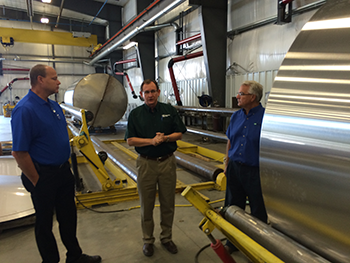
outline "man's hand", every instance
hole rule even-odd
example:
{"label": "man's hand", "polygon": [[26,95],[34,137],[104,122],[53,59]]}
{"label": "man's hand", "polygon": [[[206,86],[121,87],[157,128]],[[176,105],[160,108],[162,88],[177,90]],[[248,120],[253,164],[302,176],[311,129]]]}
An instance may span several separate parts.
{"label": "man's hand", "polygon": [[152,145],[157,146],[164,142],[166,138],[165,139],[164,133],[157,132],[155,137],[152,140]]}

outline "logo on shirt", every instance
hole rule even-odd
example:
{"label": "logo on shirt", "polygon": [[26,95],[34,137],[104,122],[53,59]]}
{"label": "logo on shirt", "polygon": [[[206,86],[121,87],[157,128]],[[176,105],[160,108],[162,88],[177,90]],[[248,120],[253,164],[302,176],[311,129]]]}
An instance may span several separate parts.
{"label": "logo on shirt", "polygon": [[162,118],[170,117],[170,114],[164,114],[163,113]]}

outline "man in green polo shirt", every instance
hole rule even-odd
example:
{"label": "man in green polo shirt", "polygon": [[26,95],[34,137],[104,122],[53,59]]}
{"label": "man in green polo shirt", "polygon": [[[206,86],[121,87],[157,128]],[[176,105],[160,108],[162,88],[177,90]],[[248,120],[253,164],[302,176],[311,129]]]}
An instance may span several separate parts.
{"label": "man in green polo shirt", "polygon": [[174,215],[176,180],[176,161],[173,153],[177,148],[176,141],[181,139],[184,132],[186,132],[186,128],[179,116],[176,109],[170,105],[162,103],[157,100],[160,94],[160,90],[156,81],[147,79],[141,85],[141,89],[140,93],[143,98],[145,103],[131,111],[128,119],[128,123],[125,138],[129,146],[135,146],[135,150],[140,154],[137,160],[137,166],[138,172],[137,183],[141,206],[141,222],[143,234],[143,252],[145,256],[152,256],[154,252],[153,246],[155,239],[153,235],[154,226],[153,215],[156,193],[158,189],[161,215],[161,228],[160,239],[163,246],[171,253],[176,254],[178,251],[176,246],[172,240],[172,227]]}

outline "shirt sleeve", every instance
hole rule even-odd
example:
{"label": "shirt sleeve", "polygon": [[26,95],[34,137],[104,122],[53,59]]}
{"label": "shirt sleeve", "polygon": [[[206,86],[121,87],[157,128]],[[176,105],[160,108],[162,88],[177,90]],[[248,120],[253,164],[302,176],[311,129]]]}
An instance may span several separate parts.
{"label": "shirt sleeve", "polygon": [[178,132],[185,133],[187,131],[186,127],[182,121],[176,109],[174,108],[173,107],[174,111],[174,115],[175,113],[174,120],[174,127],[173,125],[174,132]]}
{"label": "shirt sleeve", "polygon": [[29,151],[31,142],[33,137],[32,124],[31,126],[32,121],[32,117],[28,110],[29,109],[27,109],[23,107],[18,107],[20,108],[15,109],[12,114],[11,124],[12,134],[12,147],[13,151]]}

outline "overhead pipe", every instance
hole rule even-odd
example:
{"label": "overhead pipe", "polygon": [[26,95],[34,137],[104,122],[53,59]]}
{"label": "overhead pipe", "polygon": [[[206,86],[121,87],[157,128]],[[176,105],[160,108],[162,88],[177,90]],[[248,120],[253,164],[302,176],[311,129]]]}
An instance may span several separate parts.
{"label": "overhead pipe", "polygon": [[126,77],[127,81],[132,92],[131,92],[133,96],[134,99],[137,99],[138,98],[137,95],[136,95],[130,80],[128,74],[125,72],[115,72],[116,75],[121,75]]}
{"label": "overhead pipe", "polygon": [[177,103],[178,106],[182,106],[182,103],[179,94],[178,88],[174,74],[173,67],[173,65],[177,62],[186,60],[198,57],[203,56],[203,51],[198,52],[194,53],[193,53],[178,57],[170,59],[169,63],[168,61],[168,66],[169,72],[171,79],[173,88]]}
{"label": "overhead pipe", "polygon": [[241,109],[239,108],[231,108],[213,107],[205,108],[201,107],[197,107],[181,106],[175,106],[177,105],[173,106],[180,112],[189,111],[205,113],[215,113],[227,115],[231,115],[235,112]]}
{"label": "overhead pipe", "polygon": [[237,206],[231,206],[224,209],[220,212],[228,222],[251,238],[280,259],[285,262],[304,263],[330,263],[330,262],[317,254],[296,242],[265,223],[247,213]]}
{"label": "overhead pipe", "polygon": [[[91,66],[100,59],[106,56],[110,53],[114,51],[115,49],[126,41],[133,37],[143,30],[143,29],[151,24],[156,20],[162,16],[167,12],[171,10],[175,7],[180,3],[184,1],[182,0],[175,0],[169,5],[160,12],[141,25],[141,26],[136,28],[129,33],[120,40],[99,54],[87,64]],[[99,50],[103,47],[122,32],[141,16],[150,9],[157,3],[161,1],[157,0],[151,4],[145,12],[143,12],[136,18],[125,27],[121,30],[112,38],[103,45],[101,47]]]}
{"label": "overhead pipe", "polygon": [[7,88],[11,87],[12,84],[17,81],[22,80],[29,80],[29,78],[27,77],[23,77],[25,78],[16,78],[9,82],[0,92],[0,97],[1,95]]}
{"label": "overhead pipe", "polygon": [[64,3],[65,0],[61,0],[61,3],[59,13],[57,17],[55,28],[57,28],[59,23],[60,17],[61,17]]}
{"label": "overhead pipe", "polygon": [[181,40],[176,43],[176,45],[182,45],[189,42],[197,40],[200,40],[201,38],[201,34],[197,34],[197,35],[192,36],[188,38]]}
{"label": "overhead pipe", "polygon": [[2,71],[21,71],[28,72],[31,70],[29,69],[14,68],[2,68]]}
{"label": "overhead pipe", "polygon": [[151,31],[155,31],[166,27],[173,26],[175,30],[178,30],[179,28],[178,24],[174,22],[172,22],[170,23],[160,24],[152,26],[146,27],[143,29],[143,32]]}

